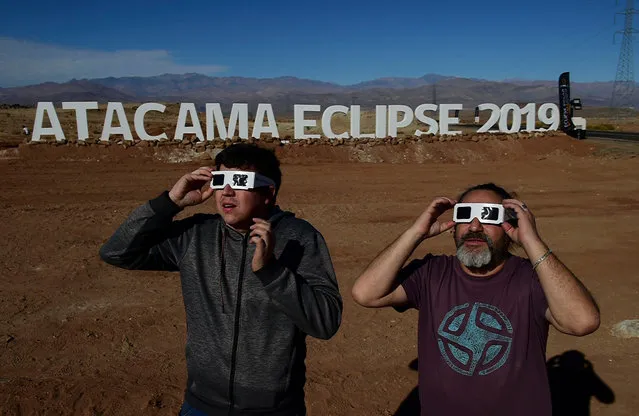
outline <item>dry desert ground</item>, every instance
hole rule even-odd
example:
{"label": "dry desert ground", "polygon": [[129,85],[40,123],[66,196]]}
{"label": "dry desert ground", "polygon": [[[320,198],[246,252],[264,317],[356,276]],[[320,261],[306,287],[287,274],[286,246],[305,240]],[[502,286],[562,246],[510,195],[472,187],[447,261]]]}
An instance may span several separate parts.
{"label": "dry desert ground", "polygon": [[[579,350],[592,365],[562,368],[571,382],[560,383],[554,393],[577,408],[589,402],[591,415],[637,415],[639,411],[639,338],[618,338],[610,332],[619,321],[639,318],[639,268],[636,261],[639,240],[639,144],[574,139],[558,134],[524,139],[496,138],[479,141],[337,146],[276,146],[285,173],[278,205],[313,223],[325,237],[332,255],[344,301],[343,325],[331,340],[308,339],[306,400],[310,415],[408,415],[418,373],[410,367],[416,358],[416,311],[373,310],[357,306],[349,296],[352,283],[371,259],[414,221],[432,198],[442,195],[453,197],[470,185],[493,181],[515,192],[534,211],[541,236],[592,292],[601,308],[602,326],[592,335],[571,338],[551,328],[547,359],[571,350]],[[212,162],[200,154],[200,160],[171,159],[167,148],[84,147],[22,144],[0,150],[1,211],[0,290],[0,415],[175,415],[180,405],[186,378],[184,354],[185,320],[178,275],[174,273],[127,271],[110,266],[99,260],[98,249],[133,208],[171,187],[182,174]],[[453,238],[448,234],[424,242],[414,254],[453,253]],[[215,211],[211,201],[179,215]]]}

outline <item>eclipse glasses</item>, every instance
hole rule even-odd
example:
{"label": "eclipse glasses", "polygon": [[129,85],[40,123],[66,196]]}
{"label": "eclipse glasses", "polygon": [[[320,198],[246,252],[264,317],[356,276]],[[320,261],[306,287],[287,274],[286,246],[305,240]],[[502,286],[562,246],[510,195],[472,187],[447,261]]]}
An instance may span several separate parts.
{"label": "eclipse glasses", "polygon": [[232,189],[241,190],[248,190],[261,187],[274,186],[275,188],[275,182],[269,178],[256,172],[248,171],[214,171],[212,174],[212,179],[210,185],[211,188],[215,190],[224,189],[228,184]]}
{"label": "eclipse glasses", "polygon": [[454,206],[453,217],[453,221],[456,223],[468,223],[472,222],[474,218],[478,219],[480,223],[496,225],[502,224],[504,222],[508,222],[517,218],[514,210],[504,208],[502,204],[486,203],[459,203]]}

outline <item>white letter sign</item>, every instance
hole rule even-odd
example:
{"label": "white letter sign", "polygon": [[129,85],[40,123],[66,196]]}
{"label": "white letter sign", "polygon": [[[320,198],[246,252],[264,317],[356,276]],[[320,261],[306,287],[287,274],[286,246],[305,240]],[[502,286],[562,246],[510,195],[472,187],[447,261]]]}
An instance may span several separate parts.
{"label": "white letter sign", "polygon": [[75,110],[76,115],[77,135],[78,133],[77,140],[86,140],[89,136],[88,129],[87,110],[94,109],[98,109],[98,102],[62,102],[62,109],[70,109]]}
{"label": "white letter sign", "polygon": [[158,103],[144,103],[138,107],[135,113],[134,118],[134,127],[137,134],[141,140],[147,140],[151,141],[164,139],[165,141],[167,138],[166,132],[156,136],[152,136],[147,133],[145,129],[144,122],[144,117],[147,112],[152,111],[164,112],[167,107],[163,105]]}
{"label": "white letter sign", "polygon": [[325,137],[330,138],[349,138],[349,132],[344,132],[338,135],[337,135],[332,131],[331,120],[333,114],[339,112],[348,115],[348,107],[339,105],[334,105],[328,107],[324,112],[322,116],[322,130]]}
{"label": "white letter sign", "polygon": [[316,138],[320,138],[320,134],[305,134],[306,127],[316,127],[316,120],[304,120],[304,113],[308,111],[312,111],[317,112],[321,111],[320,105],[294,105],[294,139]]}
{"label": "white letter sign", "polygon": [[[374,112],[369,107],[363,117],[360,105],[330,105],[321,114],[305,119],[309,112],[322,112],[322,106],[314,104],[295,104],[293,121],[294,139],[317,139],[324,137],[331,139],[382,139],[388,137],[396,138],[400,129],[411,126],[416,121],[420,123],[412,135],[419,137],[425,134],[457,135],[463,132],[459,130],[450,130],[451,125],[460,123],[459,113],[463,108],[463,104],[444,104],[423,103],[413,109],[405,104],[375,105]],[[492,103],[482,103],[475,107],[475,124],[483,123],[476,132],[516,134],[520,132],[553,131],[559,128],[561,111],[555,103],[545,103],[538,106],[534,103],[523,104],[507,103],[500,106]],[[170,140],[181,141],[185,134],[193,134],[201,141],[211,141],[218,137],[222,140],[228,140],[237,135],[242,140],[249,140],[248,103],[232,103],[229,117],[225,119],[220,103],[205,103],[206,137],[203,132],[195,103],[180,103],[174,137]],[[43,135],[51,135],[61,142],[66,140],[61,121],[68,126],[68,112],[60,119],[52,102],[38,102],[31,141],[38,142]],[[122,135],[124,139],[132,142],[133,138],[123,103],[118,102],[108,102],[100,139],[107,142],[112,135]],[[279,139],[278,121],[270,103],[258,103],[250,137],[259,140],[264,134]],[[165,132],[152,136],[146,130],[145,117],[148,112],[155,111],[166,114],[166,105],[151,102],[142,104],[135,110],[133,124],[138,138],[149,141],[169,139]],[[78,141],[86,140],[89,136],[88,111],[100,109],[97,101],[82,102],[62,102],[62,109],[75,111]],[[336,113],[341,113],[339,126],[345,126],[334,131],[332,121]],[[310,134],[309,129],[316,127],[320,120],[320,132]],[[369,133],[362,133],[362,117],[368,122],[364,124]],[[52,127],[44,127],[46,116]],[[422,131],[422,125],[429,127],[426,131]],[[165,123],[165,115],[160,122]],[[427,116],[427,112],[436,113]],[[485,112],[481,118],[479,112]]]}
{"label": "white letter sign", "polygon": [[[123,134],[124,140],[131,141],[133,140],[132,134],[130,129],[122,103],[118,102],[108,102],[102,134],[99,140],[105,141],[109,141],[110,136],[114,134]],[[117,113],[117,117],[121,127],[115,127],[112,125],[113,121],[113,115]]]}
{"label": "white letter sign", "polygon": [[[54,135],[57,141],[64,141],[65,137],[52,102],[38,102],[33,130],[32,141],[40,141],[40,136],[45,135]],[[48,128],[43,127],[44,117],[46,111],[52,127]]]}
{"label": "white letter sign", "polygon": [[[252,137],[258,139],[260,138],[261,134],[268,133],[274,138],[279,138],[279,134],[275,117],[272,108],[271,104],[258,104],[258,106],[254,123]],[[267,126],[263,126],[264,116],[268,117],[267,118]]]}

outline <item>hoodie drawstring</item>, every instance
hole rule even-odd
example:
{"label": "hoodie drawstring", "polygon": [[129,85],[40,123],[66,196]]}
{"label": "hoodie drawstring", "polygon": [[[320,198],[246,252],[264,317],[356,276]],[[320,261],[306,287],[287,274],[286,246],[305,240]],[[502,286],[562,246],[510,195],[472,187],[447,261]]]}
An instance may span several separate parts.
{"label": "hoodie drawstring", "polygon": [[223,227],[222,232],[222,236],[221,259],[221,264],[220,287],[220,295],[222,307],[222,312],[225,313],[225,309],[224,296],[225,293],[224,288],[224,282],[226,278],[225,273],[225,246],[226,234],[227,230]]}

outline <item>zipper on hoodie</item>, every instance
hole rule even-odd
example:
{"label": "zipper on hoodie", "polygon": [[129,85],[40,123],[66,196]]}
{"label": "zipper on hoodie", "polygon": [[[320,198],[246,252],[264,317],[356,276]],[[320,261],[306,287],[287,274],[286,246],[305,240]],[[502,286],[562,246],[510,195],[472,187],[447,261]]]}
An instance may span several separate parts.
{"label": "zipper on hoodie", "polygon": [[229,415],[232,415],[235,402],[234,395],[234,383],[236,366],[237,352],[237,346],[239,339],[239,323],[241,306],[243,278],[245,265],[248,238],[250,234],[247,232],[243,239],[243,243],[239,277],[237,289],[237,296],[234,323],[234,333],[232,350],[231,365],[229,383]]}

